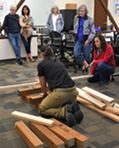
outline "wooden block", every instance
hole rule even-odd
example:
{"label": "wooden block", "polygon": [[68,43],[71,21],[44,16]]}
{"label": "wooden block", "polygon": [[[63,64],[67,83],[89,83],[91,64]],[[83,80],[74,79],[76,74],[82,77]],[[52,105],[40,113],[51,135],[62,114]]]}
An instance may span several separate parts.
{"label": "wooden block", "polygon": [[68,9],[73,10],[71,9],[76,10],[77,10],[77,4],[70,3],[72,4],[67,4],[65,5],[66,9]]}
{"label": "wooden block", "polygon": [[37,124],[32,122],[31,123],[30,121],[29,126],[37,136],[51,148],[65,148],[65,143],[58,137],[50,130],[46,127],[42,125]]}
{"label": "wooden block", "polygon": [[40,104],[43,100],[44,99],[42,95],[40,93],[39,95],[35,94],[37,95],[32,96],[34,95],[30,95],[30,103],[33,104]]}
{"label": "wooden block", "polygon": [[112,98],[97,91],[88,87],[83,87],[82,89],[86,92],[94,97],[95,97],[100,100],[106,103],[111,103],[115,101],[114,98]]}
{"label": "wooden block", "polygon": [[26,124],[21,121],[15,123],[15,128],[18,133],[25,142],[30,148],[43,148],[43,144],[41,140],[30,130]]}
{"label": "wooden block", "polygon": [[[119,116],[116,115],[112,113],[110,113],[107,111],[101,110],[97,108],[91,104],[86,104],[84,103],[84,99],[80,98],[79,101],[80,103],[89,108],[107,117],[116,122],[119,122]],[[77,100],[78,102],[78,99]]]}
{"label": "wooden block", "polygon": [[73,136],[73,138],[74,136],[76,140],[76,144],[77,148],[88,148],[90,145],[89,139],[87,137],[80,133],[74,130],[61,122],[53,118],[52,119],[55,123],[55,124],[65,131],[69,134]]}
{"label": "wooden block", "polygon": [[106,106],[107,105],[98,100],[94,98],[81,89],[77,88],[78,92],[80,93],[77,95],[92,103],[97,107],[101,109],[104,109]]}
{"label": "wooden block", "polygon": [[60,139],[64,141],[67,147],[71,147],[75,146],[75,137],[69,134],[58,126],[56,125],[51,126],[53,127],[48,127],[53,133],[54,131],[54,135],[55,133]]}
{"label": "wooden block", "polygon": [[77,76],[71,77],[73,80],[84,79],[90,78],[94,76],[90,74],[91,75],[87,75]]}
{"label": "wooden block", "polygon": [[22,120],[30,121],[44,125],[48,126],[52,126],[54,123],[55,122],[49,119],[44,118],[39,116],[38,117],[33,115],[28,114],[16,111],[15,111],[11,113],[11,115],[17,118],[24,119]]}
{"label": "wooden block", "polygon": [[17,91],[20,96],[24,96],[29,95],[35,93],[41,93],[42,92],[41,87],[40,85],[39,87],[31,88],[26,88],[17,90]]}

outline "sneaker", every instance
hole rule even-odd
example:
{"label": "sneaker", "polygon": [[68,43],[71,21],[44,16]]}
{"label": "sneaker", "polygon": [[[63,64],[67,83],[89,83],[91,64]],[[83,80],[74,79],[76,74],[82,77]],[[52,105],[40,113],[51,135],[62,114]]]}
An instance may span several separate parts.
{"label": "sneaker", "polygon": [[21,59],[19,60],[18,61],[17,59],[16,64],[23,65],[23,60]]}
{"label": "sneaker", "polygon": [[70,106],[69,104],[65,106],[65,114],[67,125],[71,127],[75,125],[76,123],[76,121],[74,115],[72,113],[72,109],[71,104]]}
{"label": "sneaker", "polygon": [[83,114],[80,109],[79,104],[77,102],[73,102],[71,105],[73,112],[76,122],[76,123],[80,123],[83,119]]}

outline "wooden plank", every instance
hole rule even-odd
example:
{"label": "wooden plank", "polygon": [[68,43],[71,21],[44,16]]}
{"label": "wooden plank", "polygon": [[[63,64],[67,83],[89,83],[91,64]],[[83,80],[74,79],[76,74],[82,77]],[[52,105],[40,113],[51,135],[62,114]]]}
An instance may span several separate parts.
{"label": "wooden plank", "polygon": [[44,118],[39,116],[38,117],[33,115],[28,114],[16,111],[15,111],[11,113],[12,116],[18,118],[28,121],[30,121],[44,125],[48,126],[52,126],[54,123],[55,122],[49,119]]}
{"label": "wooden plank", "polygon": [[117,103],[115,103],[114,106],[115,107],[119,109],[119,104]]}
{"label": "wooden plank", "polygon": [[109,118],[114,121],[119,123],[119,116],[116,115],[112,113],[110,113],[107,111],[101,110],[97,108],[91,104],[87,104],[83,102],[85,101],[87,101],[81,98],[77,97],[77,101],[78,101],[85,106],[103,115],[104,116],[108,117]]}
{"label": "wooden plank", "polygon": [[30,148],[43,148],[43,144],[41,140],[30,130],[26,124],[21,121],[15,123],[15,128],[18,133],[25,142]]}
{"label": "wooden plank", "polygon": [[83,87],[82,89],[86,92],[94,97],[95,97],[100,100],[106,103],[113,103],[115,101],[114,98],[112,98],[97,91],[88,87]]}
{"label": "wooden plank", "polygon": [[43,100],[44,99],[42,95],[38,95],[34,96],[30,96],[30,103],[33,104],[40,104]]}
{"label": "wooden plank", "polygon": [[79,96],[94,104],[96,106],[101,109],[104,109],[106,106],[107,105],[98,100],[94,98],[81,89],[77,88],[78,92],[79,92],[78,96]]}
{"label": "wooden plank", "polygon": [[94,76],[90,74],[91,75],[87,75],[77,76],[71,77],[73,80],[84,79],[90,78]]}
{"label": "wooden plank", "polygon": [[18,84],[13,85],[1,86],[0,85],[0,90],[6,89],[17,88],[25,86],[35,85],[39,83],[37,82],[32,82],[28,83]]}
{"label": "wooden plank", "polygon": [[54,135],[55,133],[60,139],[64,141],[67,147],[71,147],[75,146],[75,137],[69,134],[65,131],[60,128],[59,126],[55,125],[51,126],[53,127],[48,127],[53,133],[54,131]]}
{"label": "wooden plank", "polygon": [[87,137],[80,133],[74,130],[61,122],[53,118],[52,119],[55,123],[55,124],[65,131],[69,134],[76,138],[76,144],[77,148],[88,148],[90,145],[89,139]]}
{"label": "wooden plank", "polygon": [[42,92],[41,87],[42,86],[38,86],[34,88],[28,88],[18,89],[17,91],[20,96],[24,96],[29,95],[35,93],[41,93]]}
{"label": "wooden plank", "polygon": [[51,148],[65,148],[65,143],[58,137],[50,130],[46,127],[45,126],[30,122],[29,121],[29,126],[37,136]]}
{"label": "wooden plank", "polygon": [[[119,115],[119,109],[117,109],[111,106],[108,105],[105,107],[105,111],[107,111],[116,115]],[[81,98],[81,102],[86,105],[93,105],[93,104],[86,100],[82,98],[78,97],[77,96],[78,102]]]}

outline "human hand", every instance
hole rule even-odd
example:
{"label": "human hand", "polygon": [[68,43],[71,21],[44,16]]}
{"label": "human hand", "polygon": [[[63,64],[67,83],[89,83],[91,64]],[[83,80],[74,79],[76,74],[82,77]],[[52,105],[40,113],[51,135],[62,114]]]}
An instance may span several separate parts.
{"label": "human hand", "polygon": [[95,62],[95,60],[93,60],[90,64],[90,68]]}
{"label": "human hand", "polygon": [[85,48],[86,47],[89,45],[89,41],[87,39],[84,44]]}

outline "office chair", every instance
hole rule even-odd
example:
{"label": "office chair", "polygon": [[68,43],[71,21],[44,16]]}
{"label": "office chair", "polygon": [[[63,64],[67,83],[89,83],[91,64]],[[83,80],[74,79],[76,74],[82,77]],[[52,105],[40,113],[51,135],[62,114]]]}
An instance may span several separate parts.
{"label": "office chair", "polygon": [[50,36],[51,38],[51,45],[57,58],[62,59],[64,58],[64,51],[63,46],[62,35],[60,33],[53,31]]}
{"label": "office chair", "polygon": [[74,34],[72,33],[65,33],[65,42],[64,47],[66,55],[67,63],[67,69],[69,66],[73,66],[74,70],[74,73],[77,73],[77,64],[79,68],[80,66],[76,59],[75,60],[73,49],[74,49],[75,41]]}

